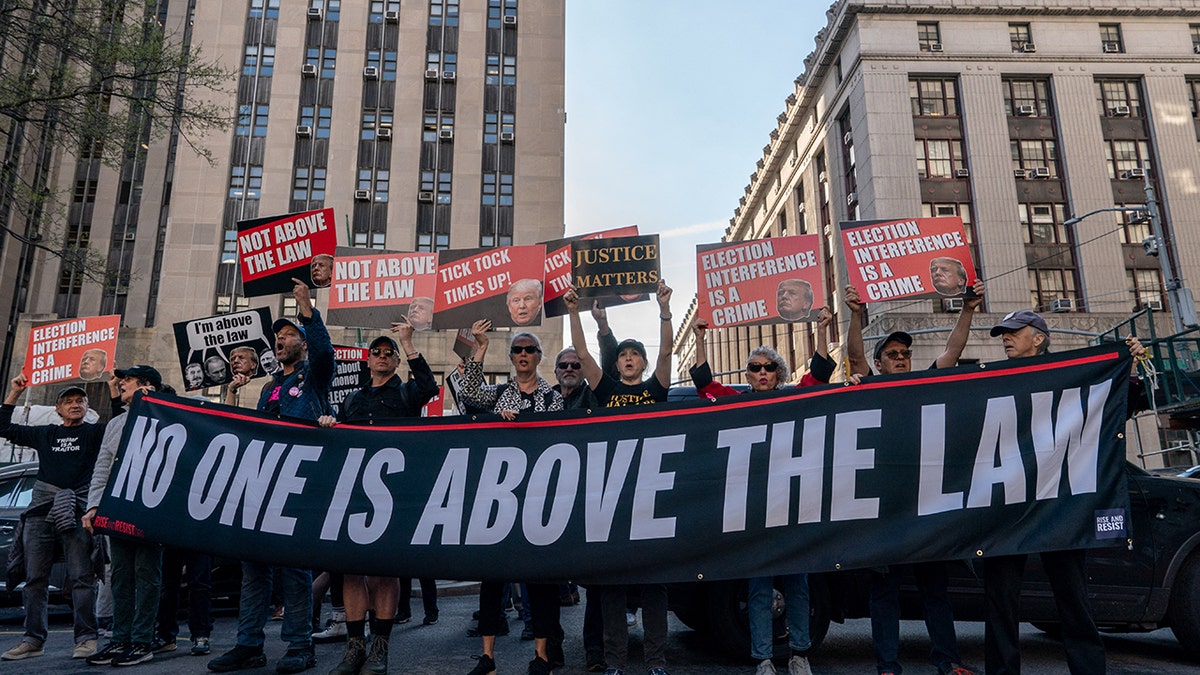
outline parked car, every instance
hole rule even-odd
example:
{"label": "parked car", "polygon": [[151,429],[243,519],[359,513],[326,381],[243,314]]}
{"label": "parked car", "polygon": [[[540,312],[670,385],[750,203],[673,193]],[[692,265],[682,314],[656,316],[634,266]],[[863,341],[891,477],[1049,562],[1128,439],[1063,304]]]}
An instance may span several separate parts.
{"label": "parked car", "polygon": [[[1090,550],[1087,557],[1090,599],[1095,621],[1102,631],[1114,633],[1143,632],[1169,627],[1184,650],[1200,657],[1200,480],[1153,474],[1127,463],[1126,470],[1131,503],[1131,544]],[[749,634],[744,580],[672,585],[671,603],[676,616],[688,626],[706,634],[721,650],[736,658],[749,658]],[[831,621],[869,617],[869,572],[862,570],[810,574],[811,612],[811,639],[815,650],[826,635]],[[957,621],[984,621],[983,574],[978,561],[958,561],[951,565],[949,592]],[[1053,596],[1037,556],[1030,556],[1022,590],[1021,618],[1044,631],[1057,632],[1058,620]],[[921,619],[920,597],[914,580],[908,579],[901,585],[901,619]],[[776,593],[776,652],[782,657],[787,647],[782,595]]]}

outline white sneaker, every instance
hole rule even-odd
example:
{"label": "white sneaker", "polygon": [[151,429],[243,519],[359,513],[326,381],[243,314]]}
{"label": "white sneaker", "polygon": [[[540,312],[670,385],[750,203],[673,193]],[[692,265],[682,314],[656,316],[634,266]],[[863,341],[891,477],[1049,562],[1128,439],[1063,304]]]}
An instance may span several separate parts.
{"label": "white sneaker", "polygon": [[311,635],[314,642],[321,643],[339,641],[343,641],[347,639],[347,631],[344,612],[335,612],[332,619],[327,620],[324,630]]}
{"label": "white sneaker", "polygon": [[765,659],[758,664],[755,675],[777,675],[777,671],[773,663],[770,659]]}
{"label": "white sneaker", "polygon": [[626,619],[628,627],[633,627],[637,625],[638,621],[636,612],[632,612],[626,611]]}
{"label": "white sneaker", "polygon": [[812,671],[807,658],[799,655],[793,655],[788,662],[788,675],[813,675]]}

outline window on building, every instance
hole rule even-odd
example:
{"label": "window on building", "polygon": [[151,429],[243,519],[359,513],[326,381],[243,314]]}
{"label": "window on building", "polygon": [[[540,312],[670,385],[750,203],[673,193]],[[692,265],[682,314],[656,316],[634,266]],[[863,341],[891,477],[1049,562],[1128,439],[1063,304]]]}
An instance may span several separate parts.
{"label": "window on building", "polygon": [[910,81],[910,98],[912,106],[913,115],[920,117],[955,117],[959,116],[955,79],[915,79]]}
{"label": "window on building", "polygon": [[340,17],[340,10],[341,0],[310,0],[310,7],[315,8],[322,9],[323,13],[324,19],[328,21],[337,21]]}
{"label": "window on building", "polygon": [[1131,179],[1130,172],[1135,169],[1144,169],[1152,172],[1151,160],[1148,142],[1139,140],[1108,140],[1105,144],[1105,153],[1111,179]]}
{"label": "window on building", "polygon": [[[1142,241],[1151,234],[1149,217],[1146,213],[1132,212],[1116,212],[1120,220],[1121,229],[1120,231],[1123,244],[1140,246]],[[1117,207],[1136,206],[1142,206],[1142,204],[1118,204]]]}
{"label": "window on building", "polygon": [[1029,23],[1009,23],[1008,25],[1011,47],[1013,52],[1021,52],[1028,51],[1033,43],[1031,33],[1031,27]]}
{"label": "window on building", "polygon": [[1099,27],[1102,51],[1106,53],[1123,53],[1125,50],[1122,37],[1121,25],[1117,23],[1101,23]]}
{"label": "window on building", "polygon": [[239,106],[239,112],[235,132],[237,136],[245,136],[264,137],[266,134],[269,108],[269,104],[244,104]]}
{"label": "window on building", "polygon": [[336,48],[313,46],[309,46],[306,50],[306,54],[305,63],[313,65],[318,71],[321,78],[326,79],[332,79],[335,75],[336,62],[337,52]]}
{"label": "window on building", "polygon": [[243,75],[250,76],[259,75],[265,77],[272,77],[275,54],[275,45],[245,45],[243,65]]}
{"label": "window on building", "polygon": [[441,233],[435,234],[424,233],[418,234],[417,247],[417,251],[430,252],[434,252],[449,249],[449,235]]}
{"label": "window on building", "polygon": [[384,21],[384,12],[399,12],[400,4],[400,0],[371,0],[369,4],[369,22],[378,23]]}
{"label": "window on building", "polygon": [[1143,269],[1126,269],[1126,276],[1133,298],[1135,311],[1150,308],[1156,311],[1161,311],[1166,308],[1165,292],[1160,269],[1141,268]]}
{"label": "window on building", "polygon": [[1018,204],[1026,252],[1026,263],[1029,277],[1032,306],[1039,311],[1049,310],[1055,300],[1063,298],[1079,302],[1076,266],[1070,229],[1063,224],[1065,220],[1065,205],[1060,203],[1032,204]]}
{"label": "window on building", "polygon": [[382,54],[382,62],[381,79],[384,81],[395,81],[397,72],[397,50],[384,50]]}
{"label": "window on building", "polygon": [[1191,41],[1193,48],[1193,53],[1200,54],[1200,24],[1189,24],[1189,30]]}
{"label": "window on building", "polygon": [[982,267],[977,243],[977,239],[974,229],[971,204],[967,202],[950,202],[946,203],[922,203],[922,216],[927,218],[934,217],[959,217],[963,223],[966,240],[974,262],[977,274]]}
{"label": "window on building", "polygon": [[230,228],[223,229],[223,237],[221,263],[236,263],[239,256],[237,238],[237,231]]}
{"label": "window on building", "polygon": [[1052,113],[1049,84],[1047,80],[1004,79],[1003,83],[1005,108],[1007,116],[1026,116],[1049,117]]}
{"label": "window on building", "polygon": [[327,171],[326,167],[297,167],[294,174],[292,199],[296,201],[323,201],[325,197],[325,192]]}
{"label": "window on building", "polygon": [[1010,147],[1013,169],[1028,173],[1032,169],[1045,168],[1049,175],[1038,175],[1041,177],[1060,178],[1057,154],[1057,143],[1053,140],[1036,139],[1034,140],[1010,140]]}
{"label": "window on building", "polygon": [[249,17],[254,18],[278,18],[280,5],[280,0],[251,0],[249,12]]}
{"label": "window on building", "polygon": [[254,165],[233,165],[231,169],[229,197],[233,199],[242,199],[259,200],[261,193],[263,167]]}
{"label": "window on building", "polygon": [[1140,83],[1136,80],[1096,80],[1097,99],[1102,117],[1132,117],[1139,118],[1144,116],[1141,102]]}
{"label": "window on building", "polygon": [[963,150],[962,140],[932,139],[917,139],[915,143],[918,178],[955,178],[958,170],[966,169]]}
{"label": "window on building", "polygon": [[436,194],[436,204],[451,204],[452,172],[438,172],[438,178]]}
{"label": "window on building", "polygon": [[940,28],[938,22],[918,22],[917,26],[919,49],[924,52],[935,51],[940,51],[941,47]]}
{"label": "window on building", "polygon": [[374,110],[362,112],[362,117],[360,125],[360,140],[371,140],[375,139],[377,130],[377,116]]}
{"label": "window on building", "polygon": [[215,308],[217,314],[222,314],[249,309],[249,299],[243,296],[238,296],[235,303],[233,296],[225,294],[217,295]]}
{"label": "window on building", "polygon": [[331,106],[301,106],[299,124],[303,126],[313,127],[315,138],[329,139],[331,132],[331,120],[332,110]]}
{"label": "window on building", "polygon": [[1188,79],[1186,82],[1191,110],[1192,118],[1200,118],[1200,78]]}

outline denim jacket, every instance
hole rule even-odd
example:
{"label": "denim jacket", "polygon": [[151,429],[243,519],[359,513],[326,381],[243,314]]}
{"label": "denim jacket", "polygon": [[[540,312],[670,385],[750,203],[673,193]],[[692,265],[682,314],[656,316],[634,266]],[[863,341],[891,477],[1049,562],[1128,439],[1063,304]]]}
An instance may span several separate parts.
{"label": "denim jacket", "polygon": [[273,392],[278,388],[280,403],[279,416],[316,421],[319,416],[332,414],[332,408],[329,402],[330,387],[335,373],[334,353],[330,336],[318,310],[314,308],[312,317],[306,318],[301,315],[298,319],[305,329],[308,359],[297,363],[291,374],[286,376],[279,370],[263,388],[258,405],[258,410],[264,410]]}

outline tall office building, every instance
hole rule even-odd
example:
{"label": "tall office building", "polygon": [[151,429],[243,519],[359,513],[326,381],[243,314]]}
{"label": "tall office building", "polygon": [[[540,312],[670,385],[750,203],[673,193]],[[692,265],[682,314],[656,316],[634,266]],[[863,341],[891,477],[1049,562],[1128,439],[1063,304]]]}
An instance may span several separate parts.
{"label": "tall office building", "polygon": [[[113,285],[92,284],[54,257],[38,254],[29,269],[14,362],[20,365],[24,338],[31,321],[102,314],[123,315],[118,361],[150,361],[179,383],[172,323],[253,306],[269,306],[274,316],[295,314],[291,297],[251,298],[240,296],[235,233],[238,220],[327,207],[335,209],[339,245],[407,251],[431,251],[534,243],[563,236],[564,61],[565,8],[559,0],[435,0],[402,3],[398,0],[158,0],[153,10],[169,31],[237,73],[224,92],[213,96],[237,118],[226,135],[149,142],[116,171],[103,167],[86,150],[56,159],[57,186],[71,195],[64,238],[104,254]],[[448,334],[419,334],[417,344],[438,372],[454,366]],[[9,245],[1,252],[5,281],[17,278],[17,246]],[[548,349],[562,342],[557,320],[540,329]],[[200,143],[214,154],[212,164],[192,154],[186,142]],[[335,342],[354,343],[365,334],[334,329]],[[498,375],[509,369],[501,354],[488,367]],[[0,311],[10,312],[9,297],[2,295]]]}
{"label": "tall office building", "polygon": [[[1176,255],[1172,275],[1186,280],[1200,262],[1200,5],[1166,0],[1132,4],[1109,0],[1046,2],[934,0],[897,3],[844,0],[834,3],[777,121],[725,234],[730,241],[809,233],[821,235],[827,303],[839,316],[832,341],[843,341],[849,313],[841,301],[847,278],[842,259],[838,221],[960,215],[964,223],[978,272],[987,283],[986,304],[974,325],[991,327],[1008,311],[1032,308],[1047,316],[1057,349],[1078,346],[1147,307],[1157,312],[1159,335],[1171,328],[1160,261],[1142,250],[1150,225],[1134,212],[1108,211],[1069,224],[1073,216],[1146,203],[1145,176],[1154,188],[1166,242]],[[815,346],[811,324],[718,330],[709,341],[709,359],[728,381],[740,381],[745,357],[758,344],[773,344],[795,365],[807,364]],[[956,303],[926,300],[885,302],[869,305],[868,341],[896,330],[918,331],[915,363],[930,363],[939,352],[955,319]],[[994,340],[976,331],[964,359],[988,361],[1003,357]],[[695,357],[691,331],[680,331],[676,346],[681,378]]]}

